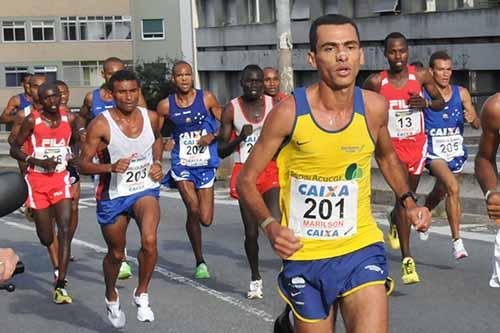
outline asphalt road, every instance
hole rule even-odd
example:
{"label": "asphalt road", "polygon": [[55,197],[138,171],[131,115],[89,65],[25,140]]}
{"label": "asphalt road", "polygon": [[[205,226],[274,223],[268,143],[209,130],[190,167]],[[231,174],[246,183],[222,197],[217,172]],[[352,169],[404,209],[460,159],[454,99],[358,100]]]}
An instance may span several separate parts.
{"label": "asphalt road", "polygon": [[[281,312],[283,304],[276,291],[276,276],[280,267],[280,261],[273,253],[266,239],[261,237],[261,270],[263,275],[265,296],[263,300],[245,300],[250,274],[243,247],[243,229],[236,203],[226,198],[226,191],[217,194],[214,223],[212,227],[203,229],[204,253],[212,275],[210,280],[198,281],[194,279],[194,258],[185,230],[185,210],[176,192],[161,192],[162,220],[159,232],[159,256],[158,265],[150,286],[150,300],[157,319],[152,323],[137,322],[135,308],[131,302],[131,295],[137,283],[136,278],[118,282],[122,307],[127,317],[126,332],[272,332],[272,320]],[[449,228],[440,221],[432,229],[429,240],[424,242],[413,236],[413,249],[422,283],[411,286],[402,285],[399,252],[389,251],[391,272],[397,283],[396,290],[390,298],[390,332],[500,332],[500,290],[488,287],[493,249],[494,227],[481,225],[467,225],[462,237],[471,257],[458,262],[452,258]],[[51,296],[52,273],[46,252],[39,243],[32,224],[16,213],[0,219],[0,247],[14,247],[26,265],[26,272],[14,279],[17,289],[14,293],[0,292],[0,332],[93,332],[114,331],[107,320],[104,302],[104,285],[101,265],[105,246],[95,219],[95,206],[90,187],[83,189],[79,226],[73,244],[73,253],[78,260],[70,265],[69,289],[74,299],[73,304],[60,306],[52,303]],[[135,256],[139,247],[137,227],[131,222],[128,233],[128,252],[135,274],[137,270]],[[381,227],[386,230],[383,210],[377,208],[375,212],[381,223]],[[338,332],[343,332],[342,324],[338,324]]]}

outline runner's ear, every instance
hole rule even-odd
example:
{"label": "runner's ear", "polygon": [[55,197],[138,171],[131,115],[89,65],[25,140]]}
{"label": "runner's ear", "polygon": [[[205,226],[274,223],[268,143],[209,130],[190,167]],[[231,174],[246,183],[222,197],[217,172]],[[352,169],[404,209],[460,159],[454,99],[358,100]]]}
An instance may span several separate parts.
{"label": "runner's ear", "polygon": [[5,172],[0,174],[0,217],[7,215],[14,211],[18,208],[25,202],[28,195],[28,188],[26,183],[23,177],[19,173],[13,172]]}

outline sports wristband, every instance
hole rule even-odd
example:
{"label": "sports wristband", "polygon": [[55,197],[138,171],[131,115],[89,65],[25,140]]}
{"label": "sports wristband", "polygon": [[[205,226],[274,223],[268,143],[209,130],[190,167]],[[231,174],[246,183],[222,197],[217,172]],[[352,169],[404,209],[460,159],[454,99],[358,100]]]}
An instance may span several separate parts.
{"label": "sports wristband", "polygon": [[405,193],[401,195],[401,196],[398,200],[400,204],[403,208],[407,208],[406,207],[404,203],[404,202],[407,198],[411,198],[416,204],[417,202],[417,198],[414,192],[409,191]]}
{"label": "sports wristband", "polygon": [[78,131],[79,133],[84,131],[87,129],[83,127],[79,128]]}
{"label": "sports wristband", "polygon": [[272,217],[271,216],[267,218],[259,224],[259,226],[264,232],[265,230],[265,228],[270,224],[272,224],[270,223],[277,221]]}
{"label": "sports wristband", "polygon": [[156,160],[152,163],[154,164],[158,164],[161,168],[162,166],[162,162],[160,160]]}
{"label": "sports wristband", "polygon": [[29,163],[29,159],[32,157],[29,155],[28,154],[24,160],[25,163]]}
{"label": "sports wristband", "polygon": [[485,194],[485,200],[487,201],[489,196],[495,191],[492,190],[488,190]]}

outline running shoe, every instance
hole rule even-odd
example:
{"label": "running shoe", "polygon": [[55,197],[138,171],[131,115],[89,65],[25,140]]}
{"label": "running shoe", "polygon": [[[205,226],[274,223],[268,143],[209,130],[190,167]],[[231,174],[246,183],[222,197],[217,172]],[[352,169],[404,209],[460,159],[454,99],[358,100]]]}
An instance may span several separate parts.
{"label": "running shoe", "polygon": [[409,257],[405,257],[402,261],[402,279],[404,284],[414,284],[420,282],[420,280],[418,274],[416,270],[416,266],[413,258]]}
{"label": "running shoe", "polygon": [[108,301],[106,297],[105,296],[105,301],[107,313],[107,316],[113,327],[118,328],[122,328],[124,327],[126,322],[126,318],[124,313],[121,309],[119,301],[118,291],[115,289],[118,297],[116,301],[111,301],[113,302]]}
{"label": "running shoe", "polygon": [[257,298],[259,299],[263,299],[263,284],[262,279],[258,279],[260,280],[255,280],[250,282],[249,289],[247,296],[248,299],[253,299]]}
{"label": "running shoe", "polygon": [[125,261],[124,261],[121,263],[120,270],[118,275],[118,279],[123,280],[124,280],[128,279],[132,277],[132,269],[130,265]]}
{"label": "running shoe", "polygon": [[136,295],[136,289],[134,289],[133,296],[133,302],[137,307],[137,319],[142,322],[153,322],[154,320],[154,314],[149,305],[149,298],[147,293],[142,293],[138,296],[134,296]]}
{"label": "running shoe", "polygon": [[397,229],[396,225],[392,223],[392,211],[388,211],[390,212],[387,212],[387,219],[389,223],[389,231],[387,236],[390,247],[395,250],[400,249],[400,244],[398,236]]}
{"label": "running shoe", "polygon": [[195,278],[198,279],[206,279],[210,278],[210,273],[209,275],[208,266],[204,263],[202,263],[198,265],[195,270]]}
{"label": "running shoe", "polygon": [[468,254],[465,248],[461,239],[460,238],[454,241],[453,242],[453,254],[455,259],[457,260],[468,257]]}
{"label": "running shoe", "polygon": [[65,288],[55,288],[54,291],[53,295],[53,299],[54,303],[59,304],[70,304],[72,303],[72,299]]}
{"label": "running shoe", "polygon": [[277,318],[274,323],[274,326],[273,333],[293,333],[294,331],[291,323],[289,318],[291,310],[290,306],[287,304],[284,310]]}
{"label": "running shoe", "polygon": [[418,232],[419,238],[420,240],[424,241],[428,240],[429,236],[429,231],[424,231],[426,232]]}

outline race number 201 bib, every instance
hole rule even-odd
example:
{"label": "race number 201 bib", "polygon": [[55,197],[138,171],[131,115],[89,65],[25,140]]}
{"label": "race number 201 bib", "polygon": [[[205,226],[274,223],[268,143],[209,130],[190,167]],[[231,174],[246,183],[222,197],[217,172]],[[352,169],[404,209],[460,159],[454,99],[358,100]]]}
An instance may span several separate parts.
{"label": "race number 201 bib", "polygon": [[420,111],[415,111],[409,110],[407,111],[390,111],[388,129],[389,127],[390,136],[393,138],[403,138],[416,135],[422,132],[421,121],[422,116]]}
{"label": "race number 201 bib", "polygon": [[260,134],[260,129],[256,130],[242,142],[240,144],[240,161],[241,163],[245,163],[249,156]]}
{"label": "race number 201 bib", "polygon": [[464,155],[463,144],[463,137],[460,135],[451,135],[449,136],[436,136],[432,137],[432,141],[433,153],[447,161],[451,161],[455,157],[462,156]]}
{"label": "race number 201 bib", "polygon": [[[53,158],[57,163],[57,165],[54,172],[59,173],[65,170],[67,165],[67,160],[68,150],[66,146],[62,147],[36,147],[34,153],[35,151],[35,158],[40,159],[48,159]],[[35,166],[36,169],[41,172],[47,172],[45,169]]]}
{"label": "race number 201 bib", "polygon": [[354,236],[357,231],[357,218],[358,184],[356,181],[341,181],[327,182],[306,180],[291,177],[289,227],[294,231],[296,236],[307,239],[322,240],[329,240]]}
{"label": "race number 201 bib", "polygon": [[210,158],[210,152],[208,146],[202,146],[198,145],[198,141],[202,136],[207,134],[206,130],[198,130],[182,133],[179,138],[180,150],[179,156],[181,165],[193,167],[204,166],[208,165]]}
{"label": "race number 201 bib", "polygon": [[149,177],[149,170],[151,166],[151,162],[150,159],[143,157],[136,157],[131,160],[127,170],[123,173],[117,175],[118,177],[117,184],[118,182],[117,189],[118,193],[125,195],[136,193],[145,190],[151,181]]}

